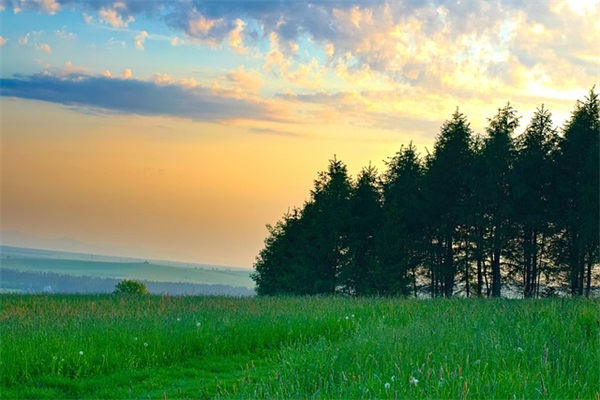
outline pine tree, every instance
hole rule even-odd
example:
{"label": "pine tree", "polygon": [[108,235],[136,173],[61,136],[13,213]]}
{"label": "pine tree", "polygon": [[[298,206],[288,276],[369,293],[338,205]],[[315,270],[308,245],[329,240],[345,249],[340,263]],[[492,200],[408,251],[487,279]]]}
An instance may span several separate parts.
{"label": "pine tree", "polygon": [[361,296],[372,293],[373,281],[373,268],[375,261],[375,238],[380,229],[382,218],[382,199],[377,171],[373,166],[369,165],[360,172],[353,187],[349,204],[348,238],[349,242],[348,264],[341,272],[341,284],[348,293]]}
{"label": "pine tree", "polygon": [[383,177],[383,191],[384,195],[383,222],[376,238],[377,250],[376,276],[377,276],[376,292],[383,294],[398,294],[407,296],[410,292],[411,287],[416,296],[416,279],[417,269],[422,263],[424,232],[424,226],[422,216],[424,209],[424,201],[422,191],[423,167],[412,143],[407,147],[401,147],[400,151],[387,162],[387,170]]}
{"label": "pine tree", "polygon": [[543,253],[544,244],[553,234],[552,198],[556,197],[554,184],[556,172],[555,156],[558,140],[558,134],[552,123],[550,112],[543,105],[535,113],[524,133],[516,139],[517,150],[513,180],[512,202],[515,222],[519,229],[518,243],[522,250],[522,255],[518,260],[522,270],[524,297],[531,297],[539,295],[539,279],[542,271],[543,259],[549,255]]}
{"label": "pine tree", "polygon": [[470,197],[468,179],[468,174],[472,167],[473,158],[472,147],[472,132],[465,116],[457,110],[449,121],[444,122],[434,145],[433,153],[428,157],[424,188],[427,204],[427,211],[424,215],[428,223],[430,239],[429,263],[431,268],[432,294],[437,296],[439,288],[444,296],[451,297],[453,293],[457,266],[455,258],[455,241],[458,227],[465,224],[466,218],[466,199]]}
{"label": "pine tree", "polygon": [[331,294],[335,293],[338,284],[340,272],[346,267],[349,261],[348,252],[349,240],[348,236],[349,212],[349,202],[351,194],[351,184],[346,165],[335,157],[329,163],[327,171],[321,172],[314,184],[314,188],[311,192],[310,213],[309,231],[309,236],[312,241],[312,249],[310,253],[313,263],[315,279],[313,293]]}
{"label": "pine tree", "polygon": [[570,283],[572,295],[584,295],[584,286],[587,295],[590,291],[593,266],[599,264],[599,179],[599,168],[600,102],[598,95],[593,88],[583,102],[579,101],[570,119],[563,128],[564,136],[560,143],[559,166],[559,182],[562,222],[564,232],[567,263],[570,271]]}
{"label": "pine tree", "polygon": [[501,261],[502,251],[510,236],[510,222],[511,214],[510,193],[511,171],[513,167],[515,153],[512,135],[519,124],[519,120],[513,107],[508,104],[499,110],[495,117],[490,119],[482,153],[482,159],[483,175],[481,183],[481,190],[484,195],[484,206],[488,227],[491,252],[492,292],[492,297],[501,297]]}

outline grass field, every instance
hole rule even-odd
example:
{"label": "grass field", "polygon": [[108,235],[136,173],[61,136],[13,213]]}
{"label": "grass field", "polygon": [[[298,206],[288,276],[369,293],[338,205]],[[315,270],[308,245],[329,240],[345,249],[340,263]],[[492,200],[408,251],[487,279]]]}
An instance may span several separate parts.
{"label": "grass field", "polygon": [[362,299],[318,297],[294,298],[145,297],[5,295],[0,298],[0,372],[1,398],[147,398],[440,398],[597,399],[600,395],[600,330],[599,301],[582,299],[514,300],[478,300],[474,299],[436,300]]}

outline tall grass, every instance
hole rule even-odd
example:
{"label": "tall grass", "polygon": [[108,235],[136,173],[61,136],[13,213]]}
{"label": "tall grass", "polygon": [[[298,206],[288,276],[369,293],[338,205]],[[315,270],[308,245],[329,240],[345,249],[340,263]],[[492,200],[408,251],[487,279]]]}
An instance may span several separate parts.
{"label": "tall grass", "polygon": [[0,298],[0,396],[4,398],[149,398],[205,398],[209,397],[266,398],[591,398],[599,396],[600,372],[597,363],[600,358],[599,301],[580,299],[532,300],[434,300],[360,299],[317,297],[295,298],[237,298],[205,297],[31,296],[5,295]]}

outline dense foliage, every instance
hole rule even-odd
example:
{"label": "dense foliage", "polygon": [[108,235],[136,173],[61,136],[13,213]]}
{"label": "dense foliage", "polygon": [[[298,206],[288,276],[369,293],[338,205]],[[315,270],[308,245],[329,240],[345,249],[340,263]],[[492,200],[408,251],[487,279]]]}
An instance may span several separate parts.
{"label": "dense foliage", "polygon": [[126,279],[121,281],[115,285],[114,294],[140,295],[144,295],[148,294],[148,291],[146,285],[139,281]]}
{"label": "dense foliage", "polygon": [[509,286],[527,297],[535,297],[563,289],[574,295],[589,295],[599,276],[600,253],[599,248],[599,172],[600,100],[593,88],[583,101],[578,101],[570,118],[561,130],[553,126],[550,112],[543,106],[537,110],[522,134],[515,136],[521,118],[509,103],[490,119],[485,135],[474,134],[465,115],[457,111],[442,126],[431,153],[421,158],[412,144],[404,147],[386,163],[387,169],[380,175],[371,165],[352,180],[343,161],[334,158],[316,180],[309,201],[288,213],[275,226],[268,226],[269,234],[255,264],[254,278],[260,295],[290,294],[413,295],[426,292],[434,296],[452,296],[459,292],[467,296],[501,296],[503,287]]}

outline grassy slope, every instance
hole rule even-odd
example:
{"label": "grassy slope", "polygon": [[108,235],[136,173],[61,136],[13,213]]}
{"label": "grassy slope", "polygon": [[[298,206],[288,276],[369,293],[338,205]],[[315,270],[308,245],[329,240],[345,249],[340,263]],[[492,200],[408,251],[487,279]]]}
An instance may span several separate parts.
{"label": "grassy slope", "polygon": [[249,298],[243,299],[188,297],[46,296],[1,296],[0,308],[1,340],[0,376],[1,398],[188,398],[224,397],[331,398],[597,398],[600,385],[599,300],[426,300],[319,298]]}
{"label": "grassy slope", "polygon": [[254,283],[250,278],[250,272],[241,270],[213,269],[186,268],[142,263],[144,262],[114,262],[52,259],[48,258],[11,258],[2,260],[2,267],[17,269],[22,271],[45,272],[49,271],[60,274],[79,276],[88,276],[123,279],[137,279],[161,282],[178,282],[212,284],[219,284],[235,286],[254,287]]}

